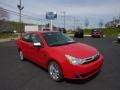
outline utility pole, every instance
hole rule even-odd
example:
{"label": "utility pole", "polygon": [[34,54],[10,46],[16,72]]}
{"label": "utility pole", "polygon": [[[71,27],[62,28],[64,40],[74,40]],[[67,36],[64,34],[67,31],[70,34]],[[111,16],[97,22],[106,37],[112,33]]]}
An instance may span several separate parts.
{"label": "utility pole", "polygon": [[20,4],[22,4],[21,0],[19,0],[19,5],[17,5],[17,6],[19,10],[19,28],[20,36],[22,36],[22,31],[21,28],[22,30],[21,25],[21,12],[24,8],[25,7]]}
{"label": "utility pole", "polygon": [[66,15],[65,11],[63,12],[64,16],[64,30],[66,27]]}
{"label": "utility pole", "polygon": [[63,13],[64,24],[64,28],[66,28],[66,12],[64,11],[60,12]]}
{"label": "utility pole", "polygon": [[53,31],[53,20],[50,20],[50,31]]}
{"label": "utility pole", "polygon": [[76,29],[76,18],[74,16],[74,32]]}

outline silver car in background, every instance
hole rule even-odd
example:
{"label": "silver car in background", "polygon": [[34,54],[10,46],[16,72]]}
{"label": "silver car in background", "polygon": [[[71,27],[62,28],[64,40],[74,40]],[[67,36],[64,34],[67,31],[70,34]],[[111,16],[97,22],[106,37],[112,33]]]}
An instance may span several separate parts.
{"label": "silver car in background", "polygon": [[117,41],[120,42],[120,32],[117,37]]}

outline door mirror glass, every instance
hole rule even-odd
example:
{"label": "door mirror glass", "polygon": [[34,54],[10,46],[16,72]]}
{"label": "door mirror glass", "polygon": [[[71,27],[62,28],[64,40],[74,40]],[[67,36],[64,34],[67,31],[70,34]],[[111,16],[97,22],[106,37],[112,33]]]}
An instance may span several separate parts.
{"label": "door mirror glass", "polygon": [[37,47],[41,47],[42,46],[40,42],[38,42],[33,44],[35,45],[33,46]]}

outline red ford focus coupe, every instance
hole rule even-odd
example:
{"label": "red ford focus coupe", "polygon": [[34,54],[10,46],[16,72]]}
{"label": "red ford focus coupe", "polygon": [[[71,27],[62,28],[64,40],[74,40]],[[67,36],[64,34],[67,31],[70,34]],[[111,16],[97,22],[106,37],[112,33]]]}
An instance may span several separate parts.
{"label": "red ford focus coupe", "polygon": [[56,81],[60,81],[65,78],[70,79],[78,79],[83,80],[88,78],[94,75],[101,70],[101,67],[103,63],[103,57],[99,52],[98,50],[91,46],[81,43],[76,42],[71,38],[60,32],[27,32],[29,33],[25,33],[21,38],[17,40],[17,45],[21,61],[26,60],[24,59],[30,60],[35,63],[48,70],[49,74],[52,79]]}

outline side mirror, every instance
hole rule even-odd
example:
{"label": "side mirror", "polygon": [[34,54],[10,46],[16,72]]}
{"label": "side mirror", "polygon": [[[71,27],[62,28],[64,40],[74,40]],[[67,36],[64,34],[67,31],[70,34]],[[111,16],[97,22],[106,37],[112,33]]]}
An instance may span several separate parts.
{"label": "side mirror", "polygon": [[42,46],[40,42],[38,42],[33,44],[35,45],[33,46],[37,47],[41,47]]}

